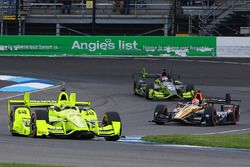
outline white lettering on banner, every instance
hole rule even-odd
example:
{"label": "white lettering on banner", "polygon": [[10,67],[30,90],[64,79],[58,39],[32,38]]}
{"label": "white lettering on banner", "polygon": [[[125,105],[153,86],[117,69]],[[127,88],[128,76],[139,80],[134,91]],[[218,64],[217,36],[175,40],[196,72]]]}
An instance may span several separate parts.
{"label": "white lettering on banner", "polygon": [[93,42],[90,43],[86,42],[79,43],[79,41],[74,41],[74,42],[71,49],[87,50],[93,52],[97,50],[111,50],[115,49],[115,44],[110,41],[112,40],[108,39],[105,39],[105,42],[96,41],[95,43]]}
{"label": "white lettering on banner", "polygon": [[165,56],[169,56],[174,53],[175,55],[179,56],[184,57],[188,56],[189,52],[192,51],[204,53],[205,52],[210,52],[214,51],[214,48],[209,47],[205,46],[180,46],[182,47],[176,46],[143,46],[143,50],[144,50],[149,53],[160,52],[164,52],[166,53],[161,55]]}
{"label": "white lettering on banner", "polygon": [[24,45],[17,44],[13,45],[0,45],[0,51],[4,51],[8,50],[12,51],[25,50],[57,50],[59,47],[55,45],[39,45],[41,44],[37,45]]}
{"label": "white lettering on banner", "polygon": [[138,43],[135,41],[134,41],[131,43],[125,41],[119,40],[119,50],[138,50],[137,45],[138,47]]}
{"label": "white lettering on banner", "polygon": [[[74,41],[71,48],[72,49],[87,50],[93,52],[97,50],[114,50],[116,47],[115,43],[113,43],[111,39],[105,39],[105,42],[95,41],[97,42],[84,42]],[[122,40],[118,40],[118,44],[117,49],[122,50],[139,50],[138,47],[138,43],[136,41],[128,42]]]}

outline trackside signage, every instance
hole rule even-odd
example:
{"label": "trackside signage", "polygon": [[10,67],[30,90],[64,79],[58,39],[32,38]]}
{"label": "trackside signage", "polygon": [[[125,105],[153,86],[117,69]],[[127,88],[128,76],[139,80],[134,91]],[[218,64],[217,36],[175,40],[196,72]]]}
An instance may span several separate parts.
{"label": "trackside signage", "polygon": [[207,57],[216,56],[216,37],[175,37],[153,36],[140,36],[136,37],[128,36],[0,36],[0,55],[41,55],[68,56],[66,55],[75,56],[86,56],[84,55],[92,56],[90,55],[97,56],[173,56],[177,57],[198,56],[205,56]]}
{"label": "trackside signage", "polygon": [[217,56],[220,57],[250,57],[250,37],[217,37]]}

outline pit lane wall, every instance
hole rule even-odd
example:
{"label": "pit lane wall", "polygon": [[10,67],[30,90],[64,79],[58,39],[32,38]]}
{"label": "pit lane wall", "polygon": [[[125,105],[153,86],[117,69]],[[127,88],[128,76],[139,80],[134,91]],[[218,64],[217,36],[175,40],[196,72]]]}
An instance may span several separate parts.
{"label": "pit lane wall", "polygon": [[217,50],[217,57],[250,57],[250,37],[217,37]]}
{"label": "pit lane wall", "polygon": [[33,55],[44,56],[145,56],[157,56],[189,57],[197,56],[212,57],[216,57],[216,37],[175,37],[153,36],[0,36],[0,56],[9,56],[13,55],[18,56],[18,55],[22,56],[26,55],[29,56]]}

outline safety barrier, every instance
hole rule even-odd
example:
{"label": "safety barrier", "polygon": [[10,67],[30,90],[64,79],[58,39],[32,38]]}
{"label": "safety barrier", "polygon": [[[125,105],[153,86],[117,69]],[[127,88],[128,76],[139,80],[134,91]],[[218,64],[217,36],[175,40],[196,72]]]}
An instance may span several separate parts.
{"label": "safety barrier", "polygon": [[217,57],[250,57],[250,37],[217,37]]}
{"label": "safety barrier", "polygon": [[89,56],[93,55],[98,56],[177,56],[181,57],[192,56],[203,56],[210,57],[216,56],[216,37],[175,37],[153,36],[0,36],[0,55],[45,55],[64,56],[68,55],[73,56]]}

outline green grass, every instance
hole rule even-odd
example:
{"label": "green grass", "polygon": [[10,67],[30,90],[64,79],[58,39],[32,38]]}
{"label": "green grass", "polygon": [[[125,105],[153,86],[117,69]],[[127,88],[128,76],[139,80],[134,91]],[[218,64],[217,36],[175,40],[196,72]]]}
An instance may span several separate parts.
{"label": "green grass", "polygon": [[47,165],[33,164],[27,164],[13,163],[0,163],[0,167],[67,167],[65,166],[51,165]]}
{"label": "green grass", "polygon": [[228,148],[233,148],[250,149],[250,134],[227,134],[207,135],[190,135],[186,134],[182,135],[176,134],[178,135],[168,135],[150,136],[146,136],[141,139],[145,141],[164,143],[169,144],[192,145],[199,146],[221,147]]}

